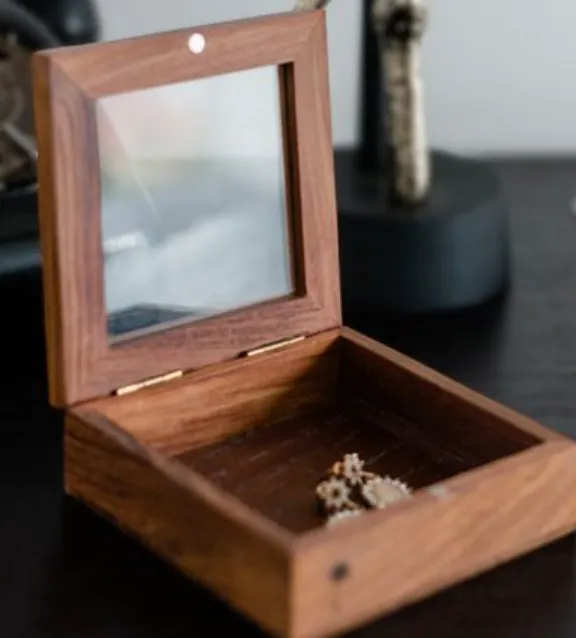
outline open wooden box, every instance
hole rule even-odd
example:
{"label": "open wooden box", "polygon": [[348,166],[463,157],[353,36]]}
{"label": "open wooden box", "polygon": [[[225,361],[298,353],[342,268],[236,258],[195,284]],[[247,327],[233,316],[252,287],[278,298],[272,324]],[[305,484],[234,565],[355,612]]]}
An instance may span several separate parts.
{"label": "open wooden box", "polygon": [[[341,325],[336,220],[323,11],[270,17],[38,54],[35,61],[36,111],[39,144],[41,212],[51,403],[66,408],[65,479],[67,492],[111,520],[275,635],[310,638],[341,632],[424,597],[570,532],[576,525],[576,446],[570,441]],[[159,264],[151,247],[138,245],[144,231],[107,238],[103,210],[109,210],[104,198],[102,113],[112,118],[112,128],[123,120],[106,99],[127,96],[125,127],[145,113],[149,144],[154,150],[166,146],[156,133],[177,120],[179,104],[193,121],[195,112],[183,93],[160,118],[149,109],[152,87],[191,86],[199,80],[262,67],[273,68],[280,115],[278,156],[255,153],[265,163],[278,161],[285,187],[268,215],[285,216],[291,286],[285,292],[260,301],[252,290],[212,313],[185,305],[177,312],[157,290],[160,306],[141,294],[135,307],[128,278]],[[411,499],[328,528],[316,509],[315,488],[333,462],[350,452],[360,453],[372,471],[399,477],[417,490]],[[171,245],[172,270],[163,266],[162,288],[170,287],[166,273],[208,300],[223,287],[194,260],[209,243],[185,243],[184,266],[168,232],[156,246]],[[153,174],[169,181],[179,172],[172,164],[143,173],[133,136],[124,136],[125,156],[112,155],[123,187],[133,196]],[[241,147],[234,170],[245,167],[267,114],[254,115],[240,84],[234,85],[234,107],[251,136]],[[193,170],[184,170],[185,217],[226,191],[226,182],[199,203]],[[212,112],[225,112],[228,103],[220,89],[202,93]],[[277,245],[248,263],[258,271],[282,254]],[[116,221],[150,202],[145,198],[112,208]],[[218,260],[235,251],[234,243],[219,247]],[[129,270],[133,251],[144,250],[134,271]],[[187,226],[179,218],[174,232],[179,239]],[[131,191],[129,173],[140,185]],[[194,216],[193,230],[205,228]],[[102,245],[113,251],[105,260]],[[111,302],[118,319],[111,323]]]}

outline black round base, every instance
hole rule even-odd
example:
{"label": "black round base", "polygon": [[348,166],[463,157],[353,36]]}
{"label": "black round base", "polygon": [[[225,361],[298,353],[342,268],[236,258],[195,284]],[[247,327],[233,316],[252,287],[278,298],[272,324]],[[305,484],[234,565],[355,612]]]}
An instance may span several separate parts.
{"label": "black round base", "polygon": [[433,184],[428,201],[416,210],[410,211],[391,204],[388,179],[359,170],[355,151],[337,151],[336,156],[336,171],[338,195],[340,234],[340,254],[344,308],[353,312],[427,313],[462,309],[481,304],[503,292],[509,280],[509,233],[505,202],[497,178],[483,163],[438,152],[433,153]]}

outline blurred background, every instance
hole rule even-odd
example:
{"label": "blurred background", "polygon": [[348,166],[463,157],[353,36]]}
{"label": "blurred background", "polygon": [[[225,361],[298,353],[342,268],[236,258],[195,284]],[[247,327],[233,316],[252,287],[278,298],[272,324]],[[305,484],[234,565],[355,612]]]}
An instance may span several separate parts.
{"label": "blurred background", "polygon": [[[430,20],[423,47],[426,119],[432,148],[482,159],[498,178],[509,212],[513,283],[504,298],[462,315],[423,317],[397,323],[384,316],[345,318],[345,322],[486,395],[572,437],[576,437],[576,260],[573,253],[576,242],[576,89],[570,71],[576,57],[575,0],[428,0]],[[48,409],[40,260],[34,183],[3,192],[0,170],[0,334],[3,338],[0,382],[0,537],[6,550],[0,557],[0,613],[2,638],[86,636],[196,636],[203,622],[237,637],[243,630],[235,617],[224,613],[220,604],[191,592],[188,584],[152,561],[120,534],[84,514],[61,510],[61,413]],[[574,537],[565,542],[405,612],[365,635],[402,637],[564,637],[576,635]],[[0,121],[2,116],[3,72],[10,61],[2,49],[2,19],[9,3],[29,9],[41,22],[19,18],[8,27],[26,31],[25,44],[33,48],[121,38],[289,10],[296,0],[93,0],[0,0]],[[360,139],[362,0],[333,0],[327,12],[334,142],[337,148],[355,147]],[[26,50],[16,68],[29,64]],[[20,159],[32,155],[24,142]]]}
{"label": "blurred background", "polygon": [[[530,370],[535,379],[541,372],[532,354],[533,343],[543,334],[549,335],[542,348],[557,348],[559,370],[567,370],[576,359],[570,357],[572,340],[567,337],[576,310],[572,306],[576,267],[571,259],[572,233],[576,231],[571,207],[576,194],[576,128],[573,123],[576,111],[576,86],[571,82],[570,65],[576,57],[576,40],[572,34],[576,20],[576,4],[570,0],[548,0],[546,5],[518,0],[428,0],[429,24],[423,42],[423,67],[426,119],[431,147],[463,155],[485,158],[501,182],[511,214],[514,289],[502,307],[480,311],[463,322],[422,319],[412,331],[380,319],[352,325],[488,393],[523,409],[525,399],[531,403],[535,387],[529,383],[530,392],[521,391],[521,401],[510,395],[510,378]],[[37,407],[46,407],[39,252],[35,198],[21,198],[20,190],[16,196],[0,192],[0,298],[3,308],[0,329],[23,348],[6,374],[0,395],[0,414],[18,414],[24,396],[32,396]],[[40,17],[52,34],[34,31],[34,43],[42,48],[55,43],[71,44],[101,39],[107,40],[291,10],[295,0],[120,0],[0,0],[0,7],[18,4]],[[354,147],[359,143],[362,76],[362,0],[332,0],[328,12],[328,36],[334,144],[337,148]],[[261,95],[253,94],[254,107],[260,103]],[[3,59],[0,54],[0,97]],[[538,301],[545,293],[549,302]],[[540,414],[538,405],[531,414]]]}
{"label": "blurred background", "polygon": [[[429,0],[430,24],[424,40],[424,72],[428,126],[432,146],[467,154],[572,154],[576,148],[576,128],[573,123],[576,106],[576,85],[570,77],[570,65],[576,57],[576,40],[573,35],[576,18],[576,4],[570,0],[547,0],[546,4],[521,0]],[[212,0],[208,2],[184,0],[95,0],[101,17],[103,39],[113,39],[151,32],[288,10],[294,6],[293,0]],[[361,2],[356,0],[332,0],[328,13],[334,138],[337,145],[352,145],[358,140],[358,99],[359,91]]]}

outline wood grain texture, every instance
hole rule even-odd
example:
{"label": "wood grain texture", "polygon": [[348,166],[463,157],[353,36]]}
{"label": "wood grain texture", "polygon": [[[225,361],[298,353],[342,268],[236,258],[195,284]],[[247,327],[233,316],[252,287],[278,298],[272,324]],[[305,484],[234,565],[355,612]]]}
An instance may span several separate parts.
{"label": "wood grain texture", "polygon": [[311,337],[287,349],[237,361],[228,362],[186,375],[181,380],[148,388],[134,394],[106,398],[89,403],[89,409],[104,416],[143,443],[168,456],[179,455],[261,426],[287,421],[335,402],[339,361],[339,329]]}
{"label": "wood grain texture", "polygon": [[[60,407],[110,393],[119,387],[176,370],[196,369],[234,358],[247,350],[296,335],[318,333],[341,325],[336,216],[326,54],[326,31],[323,11],[296,15],[288,14],[95,45],[39,53],[35,60],[35,93],[40,165],[39,170],[46,323],[51,403]],[[99,172],[93,100],[102,96],[266,65],[288,65],[291,89],[283,93],[291,98],[291,134],[295,157],[292,164],[297,191],[291,192],[296,238],[294,255],[302,294],[199,322],[179,326],[110,345],[107,333],[103,286],[103,259],[101,247]],[[209,44],[203,56],[191,57],[186,44],[191,33],[201,30]]]}
{"label": "wood grain texture", "polygon": [[[313,33],[324,20],[324,12],[318,11],[300,15],[286,13],[208,25],[193,25],[188,28],[107,42],[64,48],[43,53],[53,61],[88,98],[95,99],[120,93],[129,92],[263,66],[290,64],[301,55],[305,56]],[[193,56],[188,49],[188,40],[193,33],[201,33],[207,42],[205,52],[199,56]]]}
{"label": "wood grain texture", "polygon": [[[278,67],[282,129],[284,166],[285,192],[285,200],[286,210],[290,212],[288,228],[288,239],[293,255],[303,254],[304,248],[303,241],[304,235],[302,221],[301,199],[298,195],[300,191],[300,174],[297,143],[298,137],[296,115],[296,102],[293,64],[285,64]],[[296,259],[292,259],[292,289],[297,296],[305,294],[306,290],[306,271],[303,263]]]}
{"label": "wood grain texture", "polygon": [[[448,481],[439,495],[424,493],[387,511],[369,513],[364,520],[355,520],[333,530],[313,532],[298,541],[293,572],[293,615],[292,636],[299,638],[314,638],[343,632],[464,580],[570,532],[576,524],[576,500],[567,496],[576,490],[576,448],[572,443],[555,441]],[[335,572],[344,576],[334,579]]]}
{"label": "wood grain texture", "polygon": [[[4,369],[3,395],[0,404],[3,444],[0,448],[0,503],[4,517],[0,526],[2,577],[0,581],[3,637],[35,638],[48,632],[59,638],[138,636],[142,638],[172,638],[183,635],[196,636],[202,626],[212,635],[261,638],[263,633],[208,593],[172,571],[139,546],[61,495],[60,415],[46,407],[41,344],[36,345],[37,330],[41,329],[36,300],[29,302],[30,288],[13,286],[9,298],[17,301],[18,313],[3,314],[5,332],[26,344],[15,365]],[[554,426],[572,437],[576,436],[573,363],[576,357],[574,221],[565,204],[573,197],[575,163],[568,160],[550,161],[545,159],[520,162],[503,160],[495,164],[510,202],[515,246],[515,287],[507,303],[463,315],[427,318],[395,326],[383,316],[356,318],[353,325],[500,401]],[[356,638],[544,638],[563,638],[576,635],[576,596],[574,536],[367,626],[352,635]]]}
{"label": "wood grain texture", "polygon": [[198,448],[179,457],[181,461],[224,491],[233,495],[280,526],[294,533],[301,534],[325,525],[314,497],[315,488],[335,462],[348,453],[355,452],[365,461],[368,470],[405,480],[414,490],[445,480],[476,466],[463,455],[447,451],[439,445],[410,436],[410,428],[404,433],[405,421],[384,406],[341,404],[314,410],[287,421],[250,430],[203,448]]}
{"label": "wood grain texture", "polygon": [[549,440],[566,441],[566,437],[513,410],[493,401],[463,385],[408,357],[354,330],[344,328],[342,334],[343,357],[355,372],[344,378],[343,391],[349,391],[356,397],[365,384],[376,384],[387,400],[399,410],[438,434],[443,433],[451,438],[460,440],[469,447],[471,453],[482,456],[498,453],[498,449],[513,451],[519,444],[528,446],[536,442]]}
{"label": "wood grain texture", "polygon": [[[74,408],[66,423],[66,490],[106,515],[193,579],[198,580],[268,631],[291,638],[317,638],[351,628],[443,589],[571,531],[576,525],[576,502],[566,496],[576,489],[576,445],[470,392],[428,369],[345,328],[254,358],[222,363],[164,387],[149,388],[131,396],[96,400]],[[314,488],[333,462],[347,452],[359,452],[372,470],[407,480],[417,491],[411,500],[332,529],[317,515]],[[430,414],[402,407],[411,398],[421,400],[430,385],[441,396],[430,399]],[[440,415],[452,423],[451,427],[435,426]],[[487,456],[483,435],[494,448]],[[390,395],[405,396],[402,405]],[[356,394],[357,382],[365,386]]]}
{"label": "wood grain texture", "polygon": [[109,518],[125,531],[137,537],[148,547],[192,578],[214,590],[224,599],[271,632],[284,635],[288,632],[289,610],[289,536],[190,472],[181,473],[177,466],[167,463],[95,413],[85,413],[86,423],[71,416],[66,419],[65,450],[66,491]]}

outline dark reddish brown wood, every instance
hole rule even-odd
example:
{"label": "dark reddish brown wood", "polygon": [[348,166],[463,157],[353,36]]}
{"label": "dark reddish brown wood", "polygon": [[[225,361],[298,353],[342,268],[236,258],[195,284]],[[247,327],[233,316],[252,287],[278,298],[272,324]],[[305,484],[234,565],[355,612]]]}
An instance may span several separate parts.
{"label": "dark reddish brown wood", "polygon": [[[91,402],[89,410],[98,412],[144,443],[169,456],[179,455],[264,425],[288,421],[335,402],[339,361],[339,330],[332,330],[309,338],[286,349],[243,360],[240,369],[237,361],[228,362],[186,375],[180,380],[148,388],[145,392],[105,398]],[[79,415],[84,414],[83,408],[73,411]]]}
{"label": "dark reddish brown wood", "polygon": [[[202,582],[269,631],[292,638],[316,638],[340,632],[422,598],[571,531],[576,525],[576,503],[567,496],[576,489],[576,445],[466,390],[425,367],[346,329],[315,336],[282,350],[220,364],[185,376],[181,381],[142,390],[132,395],[94,400],[73,409],[66,422],[66,483],[68,492],[103,513],[192,578]],[[417,488],[414,498],[382,512],[374,512],[336,528],[326,529],[316,510],[314,488],[329,466],[344,453],[358,451],[375,471],[403,478]],[[411,386],[418,401],[433,387],[439,395],[430,399],[431,417],[423,410],[406,410]],[[359,397],[352,391],[357,374],[367,386]],[[405,395],[404,405],[395,399],[396,392]],[[439,415],[453,424],[442,428]],[[467,426],[474,428],[470,445]],[[371,375],[361,376],[367,365]],[[389,382],[390,393],[381,390]]]}
{"label": "dark reddish brown wood", "polygon": [[[298,155],[297,149],[296,106],[294,78],[294,64],[280,66],[279,70],[284,148],[284,161],[286,189],[286,210],[290,211],[289,239],[290,245],[295,254],[303,254],[304,249],[303,242],[303,234],[301,200],[298,194],[300,190]],[[300,295],[306,291],[306,275],[304,265],[296,259],[292,259],[293,273],[293,287],[295,294]]]}
{"label": "dark reddish brown wood", "polygon": [[204,448],[198,448],[181,456],[181,461],[228,493],[233,494],[243,502],[289,531],[300,534],[316,528],[324,523],[313,496],[316,485],[336,461],[351,452],[356,452],[366,461],[368,470],[402,479],[416,489],[445,480],[475,467],[466,456],[446,452],[441,444],[402,435],[402,419],[382,406],[378,421],[353,404],[343,403],[334,406],[322,407],[284,422],[253,429]]}
{"label": "dark reddish brown wood", "polygon": [[290,536],[192,473],[166,463],[166,459],[145,447],[102,417],[92,413],[89,423],[67,416],[65,445],[66,490],[71,495],[85,502],[96,511],[109,518],[127,532],[139,537],[147,546],[192,578],[213,589],[247,615],[275,634],[283,635],[289,631],[289,609],[288,605]]}
{"label": "dark reddish brown wood", "polygon": [[[213,76],[262,66],[291,64],[298,59],[308,59],[311,42],[323,31],[324,15],[322,11],[300,13],[287,13],[209,25],[199,25],[173,31],[146,35],[138,37],[71,48],[63,48],[43,53],[62,69],[76,87],[90,99]],[[200,32],[206,39],[206,51],[200,56],[192,56],[188,47],[189,36]]]}
{"label": "dark reddish brown wood", "polygon": [[569,442],[551,441],[522,453],[451,479],[431,492],[424,490],[413,499],[381,512],[371,512],[362,520],[354,520],[334,530],[316,530],[296,541],[292,566],[292,637],[313,638],[342,633],[475,576],[571,532],[576,525],[576,501],[566,496],[576,490],[576,446]]}
{"label": "dark reddish brown wood", "polygon": [[[567,533],[576,527],[576,503],[568,496],[576,490],[576,445],[572,442],[340,324],[335,205],[323,14],[315,12],[202,28],[213,51],[194,66],[185,47],[191,30],[38,55],[36,87],[48,341],[52,401],[59,405],[89,399],[69,409],[65,426],[66,491],[100,512],[193,579],[198,580],[270,632],[290,638],[318,638],[343,631],[422,598]],[[267,64],[283,66],[284,128],[294,149],[288,167],[298,290],[302,296],[110,346],[105,333],[96,138],[90,109],[99,96]],[[315,511],[315,485],[333,462],[347,452],[359,452],[376,472],[402,477],[418,489],[413,498],[382,512],[372,512],[337,528],[326,529]],[[105,396],[116,387],[177,368],[200,368],[181,379],[123,396]],[[249,358],[238,357],[250,348],[305,332],[308,339]]]}
{"label": "dark reddish brown wood", "polygon": [[352,372],[342,379],[342,390],[359,399],[366,388],[376,389],[387,403],[438,436],[461,441],[470,453],[483,462],[489,462],[495,453],[509,454],[519,447],[549,440],[568,441],[565,437],[514,411],[489,399],[384,345],[345,327],[342,332],[343,357]]}
{"label": "dark reddish brown wood", "polygon": [[[41,221],[46,307],[46,319],[51,402],[59,407],[110,393],[123,386],[176,370],[192,370],[233,358],[250,349],[296,335],[317,333],[341,325],[335,195],[325,47],[326,41],[324,13],[320,11],[277,16],[185,30],[122,41],[40,53],[35,62]],[[293,92],[292,141],[296,154],[292,166],[297,169],[291,201],[295,217],[293,224],[297,236],[295,255],[301,295],[260,305],[196,323],[184,325],[110,345],[107,333],[103,289],[100,214],[99,172],[93,100],[102,96],[266,65],[288,65]],[[191,34],[199,31],[208,39],[204,55],[192,57],[186,45]]]}

